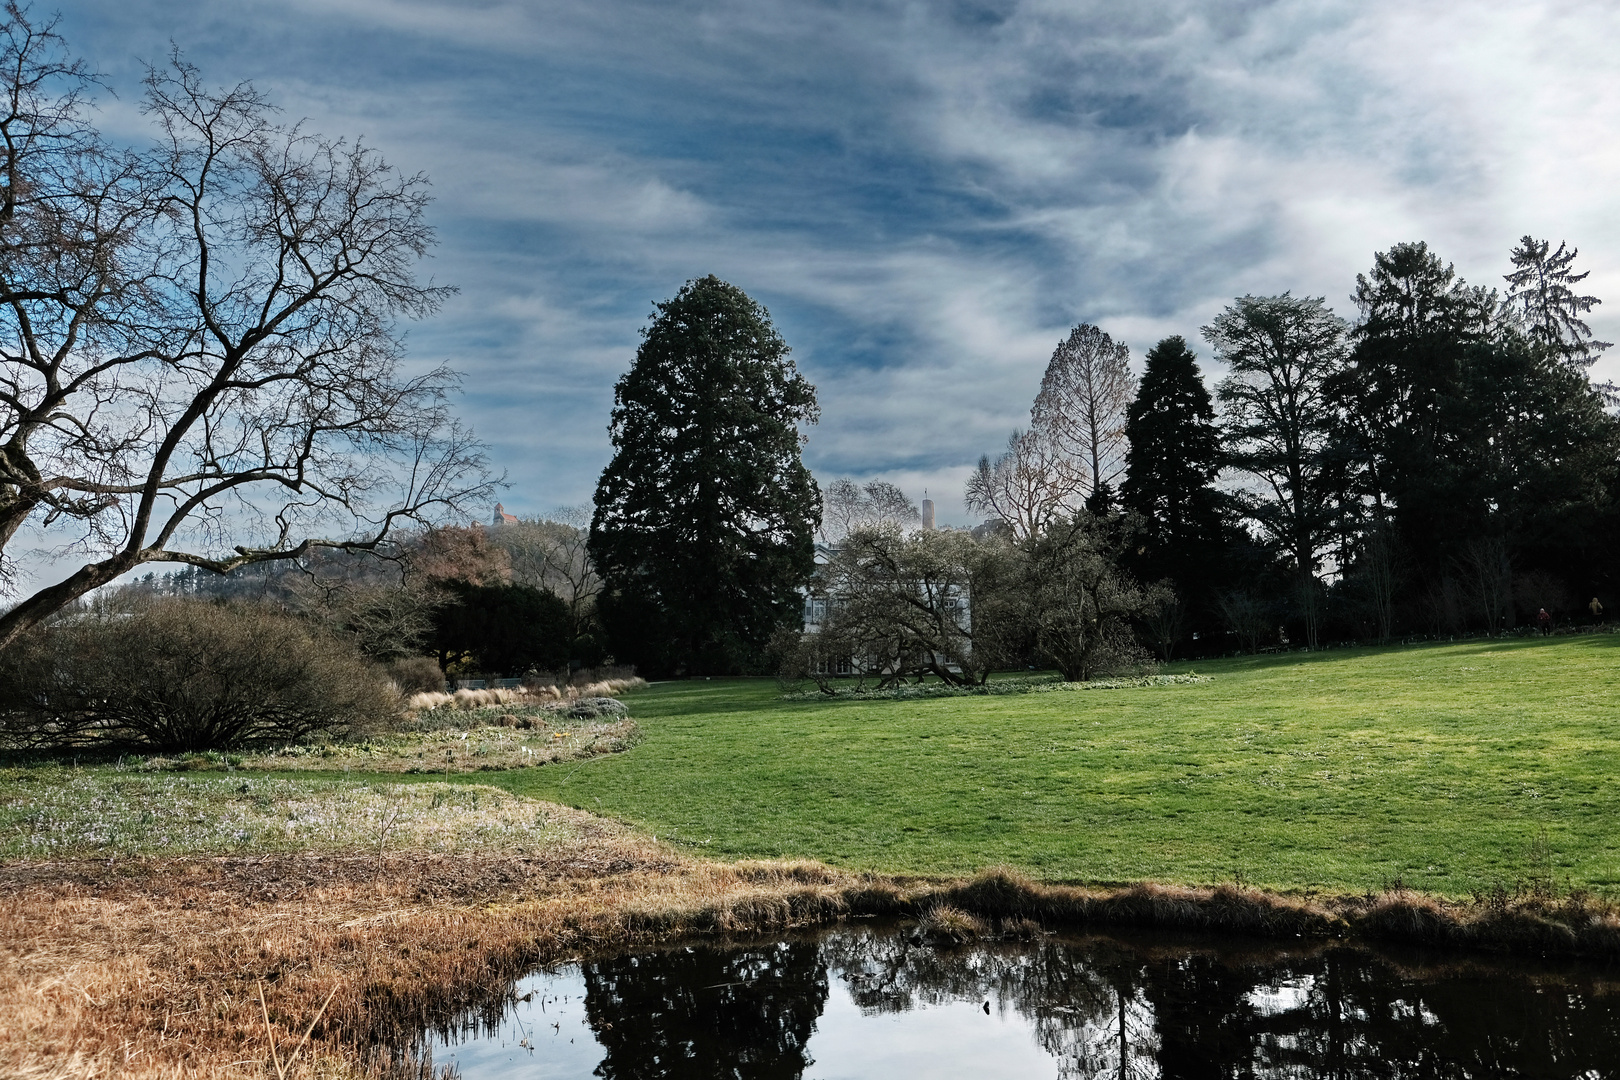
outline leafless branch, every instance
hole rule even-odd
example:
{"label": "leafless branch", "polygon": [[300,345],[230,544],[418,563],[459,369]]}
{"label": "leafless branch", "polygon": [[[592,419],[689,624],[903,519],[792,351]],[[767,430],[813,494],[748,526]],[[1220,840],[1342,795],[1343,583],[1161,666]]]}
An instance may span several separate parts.
{"label": "leafless branch", "polygon": [[440,517],[489,492],[483,450],[448,411],[457,378],[447,368],[405,378],[397,320],[431,315],[450,290],[415,278],[416,263],[433,244],[424,178],[401,175],[366,146],[324,138],[276,121],[274,108],[249,84],[215,90],[179,55],[147,73],[145,110],[160,134],[154,148],[140,153],[108,145],[86,120],[82,98],[92,79],[55,34],[12,5],[0,25],[0,539],[2,553],[30,521],[87,560],[74,574],[27,597],[0,618],[0,649],[60,606],[146,562],[179,562],[223,573],[252,562],[298,558],[315,548],[375,548],[402,522]]}

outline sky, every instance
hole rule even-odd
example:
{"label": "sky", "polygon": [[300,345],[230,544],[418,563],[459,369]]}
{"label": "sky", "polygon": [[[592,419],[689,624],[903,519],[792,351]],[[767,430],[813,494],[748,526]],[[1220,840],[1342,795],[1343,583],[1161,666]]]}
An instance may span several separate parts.
{"label": "sky", "polygon": [[[1051,350],[1077,322],[1094,322],[1140,356],[1165,334],[1183,334],[1216,376],[1198,329],[1242,293],[1320,296],[1347,318],[1355,276],[1393,243],[1424,239],[1472,283],[1501,286],[1509,250],[1524,233],[1577,245],[1590,293],[1612,299],[1589,320],[1601,339],[1620,338],[1620,4],[1583,2],[1462,4],[1399,0],[1142,3],[585,0],[444,3],[421,0],[84,0],[61,7],[61,32],[119,95],[102,102],[102,129],[133,141],[149,137],[136,107],[143,61],[162,62],[172,43],[215,84],[249,80],[312,131],[362,138],[401,170],[431,177],[439,244],[422,273],[460,290],[436,316],[409,327],[411,364],[448,362],[466,375],[459,411],[489,445],[508,511],[528,515],[587,502],[611,451],[607,428],[615,380],[628,368],[651,309],[689,279],[715,273],[765,304],[821,402],[803,455],[818,477],[883,478],[936,499],[942,523],[968,523],[962,483],[981,453],[995,453],[1027,415]],[[1620,378],[1620,348],[1595,373]]]}

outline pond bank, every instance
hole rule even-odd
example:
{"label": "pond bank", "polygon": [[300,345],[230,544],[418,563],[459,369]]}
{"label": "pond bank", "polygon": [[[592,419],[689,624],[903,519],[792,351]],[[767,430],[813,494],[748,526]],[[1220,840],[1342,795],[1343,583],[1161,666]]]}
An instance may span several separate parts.
{"label": "pond bank", "polygon": [[949,940],[1070,927],[1126,926],[1202,930],[1270,937],[1336,937],[1603,957],[1620,956],[1620,910],[1580,896],[1495,896],[1464,904],[1401,891],[1359,896],[1288,896],[1233,885],[1205,888],[1145,884],[1105,887],[1038,884],[1006,870],[955,880],[855,874],[812,863],[722,863],[699,860],[614,823],[556,806],[571,826],[543,853],[396,852],[18,862],[0,868],[0,1033],[0,1074],[22,1077],[272,1076],[269,1028],[282,1063],[314,1022],[296,1074],[333,1077],[381,1071],[358,1047],[401,1044],[422,1028],[447,1020],[537,964],[694,937],[754,934],[857,916],[920,917],[924,932]]}

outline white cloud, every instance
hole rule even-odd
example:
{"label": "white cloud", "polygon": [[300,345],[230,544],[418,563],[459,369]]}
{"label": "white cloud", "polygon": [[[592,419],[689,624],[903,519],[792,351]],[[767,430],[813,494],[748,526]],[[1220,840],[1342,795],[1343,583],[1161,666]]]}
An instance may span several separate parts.
{"label": "white cloud", "polygon": [[[715,272],[767,301],[821,394],[824,415],[807,452],[818,468],[925,483],[944,506],[972,462],[1023,423],[1050,349],[1075,321],[1094,319],[1141,354],[1164,333],[1180,333],[1208,358],[1197,328],[1241,292],[1319,294],[1346,316],[1355,274],[1391,243],[1424,238],[1473,282],[1499,285],[1509,247],[1525,232],[1579,244],[1591,291],[1611,299],[1591,321],[1601,337],[1620,338],[1620,13],[1600,3],[1283,2],[1239,5],[1003,3],[1004,20],[954,20],[944,6],[783,3],[461,3],[383,0],[216,6],[98,1],[68,20],[102,69],[124,71],[128,55],[160,56],[173,35],[215,80],[251,76],[319,130],[364,133],[395,162],[433,175],[444,242],[431,270],[464,290],[437,321],[413,330],[413,350],[425,360],[447,357],[470,372],[466,409],[518,486],[507,502],[527,512],[588,498],[607,451],[612,382],[628,366],[649,307],[690,277]],[[133,83],[120,83],[119,130],[129,127]],[[1620,378],[1620,354],[1599,372]]]}

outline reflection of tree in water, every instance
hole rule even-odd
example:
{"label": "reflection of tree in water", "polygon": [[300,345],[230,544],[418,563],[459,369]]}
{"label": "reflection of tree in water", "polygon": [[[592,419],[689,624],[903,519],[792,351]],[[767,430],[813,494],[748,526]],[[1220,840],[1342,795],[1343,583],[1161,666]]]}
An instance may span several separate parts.
{"label": "reflection of tree in water", "polygon": [[1620,1004],[1609,988],[1578,977],[1538,976],[1470,964],[1408,973],[1369,952],[1335,947],[1285,978],[1272,978],[1248,995],[1256,1013],[1252,1043],[1257,1076],[1275,1077],[1373,1078],[1417,1076],[1461,1080],[1501,1076],[1604,1077],[1620,1075],[1615,1048],[1620,1045]]}
{"label": "reflection of tree in water", "polygon": [[1158,1041],[1152,1011],[1140,989],[1140,959],[1103,941],[1086,950],[1048,941],[948,949],[919,945],[891,933],[854,932],[832,935],[822,943],[827,966],[847,983],[852,999],[866,1012],[885,1013],[957,1001],[988,1001],[1026,1017],[1034,1026],[1037,1043],[1057,1060],[1060,1077],[1122,1076],[1143,1080],[1161,1075],[1155,1061]]}
{"label": "reflection of tree in water", "polygon": [[[854,1002],[869,1013],[891,1013],[954,1002],[984,1003],[1025,1019],[1063,1077],[1208,1078],[1371,1080],[1414,1077],[1459,1080],[1504,1076],[1620,1077],[1620,985],[1594,975],[1451,957],[1444,965],[1400,964],[1387,955],[1327,942],[1286,947],[1129,936],[989,944],[957,949],[915,945],[890,929],[846,927],[819,939],[724,951],[704,947],[585,964],[586,1014],[605,1053],[596,1075],[608,1080],[660,1077],[800,1078],[812,1062],[806,1048],[829,995],[828,971],[843,980]],[[496,1011],[469,1016],[469,1027],[495,1023]]]}
{"label": "reflection of tree in water", "polygon": [[856,1004],[871,1012],[896,1012],[954,1001],[990,1001],[1031,1021],[1039,1044],[1057,1060],[1062,1076],[1217,1078],[1337,1078],[1428,1077],[1460,1080],[1506,1076],[1619,1077],[1620,997],[1610,987],[1554,975],[1533,977],[1510,966],[1407,971],[1372,952],[1339,946],[1284,950],[1141,943],[1107,938],[939,950],[892,934],[852,931],[832,935],[822,943],[827,966],[846,982]]}
{"label": "reflection of tree in water", "polygon": [[622,957],[584,965],[587,1018],[606,1053],[595,1073],[606,1080],[691,1077],[771,1080],[797,1078],[811,1062],[804,1049],[829,993],[826,974],[814,943],[785,943],[733,951],[693,948],[652,955]]}

